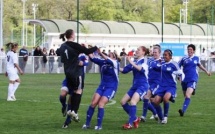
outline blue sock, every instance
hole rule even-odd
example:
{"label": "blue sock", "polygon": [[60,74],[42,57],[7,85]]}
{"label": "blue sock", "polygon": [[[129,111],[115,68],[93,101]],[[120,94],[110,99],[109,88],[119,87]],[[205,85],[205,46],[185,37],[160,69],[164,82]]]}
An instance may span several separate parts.
{"label": "blue sock", "polygon": [[104,115],[104,108],[98,108],[97,122],[97,126],[101,127],[102,125],[102,123]]}
{"label": "blue sock", "polygon": [[136,105],[132,105],[130,106],[129,115],[129,123],[131,126],[136,119]]}
{"label": "blue sock", "polygon": [[60,95],[59,99],[62,105],[62,107],[66,107],[66,98],[67,97],[63,96]]}
{"label": "blue sock", "polygon": [[157,113],[156,109],[155,108],[152,104],[153,103],[149,103],[148,105],[148,109],[154,114],[152,115],[156,115]]}
{"label": "blue sock", "polygon": [[190,103],[190,98],[185,98],[182,111],[185,112],[187,109]]}
{"label": "blue sock", "polygon": [[164,103],[164,117],[168,117],[169,105],[169,101],[168,103]]}
{"label": "blue sock", "polygon": [[155,106],[155,108],[159,117],[160,121],[161,120],[163,119],[163,115],[161,106],[159,105],[157,106]]}
{"label": "blue sock", "polygon": [[94,108],[90,106],[89,107],[87,113],[86,121],[86,125],[89,126],[90,126],[90,122],[94,113],[95,108]]}
{"label": "blue sock", "polygon": [[123,108],[126,113],[129,114],[130,105],[128,103],[124,103],[126,104],[122,105]]}
{"label": "blue sock", "polygon": [[149,103],[148,104],[149,100],[150,99],[144,99],[143,104],[143,112],[142,116],[146,117],[148,109]]}

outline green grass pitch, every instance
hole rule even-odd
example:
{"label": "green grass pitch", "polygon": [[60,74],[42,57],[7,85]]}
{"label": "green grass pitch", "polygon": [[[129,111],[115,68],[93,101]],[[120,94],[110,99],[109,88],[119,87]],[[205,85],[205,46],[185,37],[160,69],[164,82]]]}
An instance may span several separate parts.
{"label": "green grass pitch", "polygon": [[[128,130],[122,130],[122,126],[129,118],[120,106],[120,101],[131,85],[132,77],[131,73],[126,75],[120,74],[120,82],[117,93],[113,101],[108,104],[105,109],[105,114],[103,122],[103,128],[100,132],[93,129],[96,124],[97,108],[95,111],[91,124],[92,129],[86,130],[80,129],[85,122],[86,111],[91,101],[92,96],[100,81],[100,74],[87,74],[86,76],[84,93],[79,111],[79,115],[81,122],[79,123],[72,122],[67,130],[61,128],[65,119],[61,113],[61,106],[59,101],[59,97],[61,82],[64,78],[64,74],[26,74],[21,77],[22,82],[16,93],[17,102],[7,102],[6,100],[7,94],[8,80],[2,73],[0,76],[0,134],[94,134],[99,133],[106,134],[110,134],[114,133],[119,134],[127,134],[125,133],[134,134],[134,133],[141,134],[215,134],[215,118],[214,114],[215,108],[215,76],[209,77],[202,73],[201,72],[196,95],[191,97],[191,103],[184,117],[180,117],[177,110],[181,107],[184,99],[182,93],[179,83],[177,92],[178,96],[175,103],[170,104],[168,123],[164,125],[159,124],[153,120],[148,120],[152,113],[148,111],[147,122],[140,124],[138,129]],[[140,116],[142,112],[142,102],[139,102],[137,114]]]}

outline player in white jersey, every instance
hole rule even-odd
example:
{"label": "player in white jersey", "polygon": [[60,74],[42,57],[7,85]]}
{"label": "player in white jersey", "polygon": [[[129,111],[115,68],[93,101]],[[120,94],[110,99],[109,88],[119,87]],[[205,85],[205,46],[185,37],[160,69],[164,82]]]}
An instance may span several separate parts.
{"label": "player in white jersey", "polygon": [[18,48],[18,44],[14,43],[8,43],[7,45],[10,49],[7,53],[7,62],[6,71],[5,75],[8,76],[9,80],[8,93],[7,101],[16,101],[15,94],[16,91],[20,83],[20,78],[19,78],[17,70],[18,70],[20,74],[23,74],[23,72],[20,68],[18,64],[18,57],[16,53],[16,52]]}

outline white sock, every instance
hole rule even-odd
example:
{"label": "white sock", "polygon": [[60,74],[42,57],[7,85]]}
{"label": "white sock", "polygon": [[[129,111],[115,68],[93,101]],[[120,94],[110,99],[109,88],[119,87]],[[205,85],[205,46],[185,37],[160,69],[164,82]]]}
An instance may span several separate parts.
{"label": "white sock", "polygon": [[10,83],[9,82],[8,91],[8,98],[10,98],[13,94],[14,84]]}
{"label": "white sock", "polygon": [[19,82],[15,82],[13,86],[13,97],[20,83]]}
{"label": "white sock", "polygon": [[60,67],[57,68],[57,73],[60,73]]}

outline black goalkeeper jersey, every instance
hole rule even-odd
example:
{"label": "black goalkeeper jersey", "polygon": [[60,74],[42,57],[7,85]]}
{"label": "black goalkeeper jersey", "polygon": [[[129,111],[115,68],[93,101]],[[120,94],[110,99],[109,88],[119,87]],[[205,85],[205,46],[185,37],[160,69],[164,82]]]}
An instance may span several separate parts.
{"label": "black goalkeeper jersey", "polygon": [[77,43],[69,41],[63,43],[60,48],[57,52],[61,57],[61,62],[64,63],[64,71],[67,78],[76,78],[82,74],[82,69],[80,65],[79,67],[79,59],[78,57],[80,53],[85,53],[87,55],[91,53],[92,53],[98,49],[96,46],[88,49],[85,47],[84,47]]}

